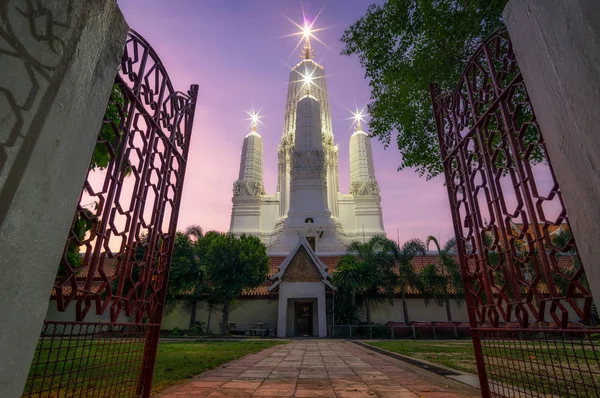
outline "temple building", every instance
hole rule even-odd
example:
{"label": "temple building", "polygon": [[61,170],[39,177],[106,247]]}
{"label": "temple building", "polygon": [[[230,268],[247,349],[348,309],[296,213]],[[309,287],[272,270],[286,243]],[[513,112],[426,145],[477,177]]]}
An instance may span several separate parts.
{"label": "temple building", "polygon": [[282,138],[278,148],[278,180],[276,193],[266,194],[263,184],[263,143],[256,118],[252,123],[251,130],[243,140],[239,175],[233,186],[233,205],[231,217],[230,232],[236,235],[246,234],[259,237],[266,246],[270,257],[286,257],[272,277],[268,292],[278,296],[279,303],[277,332],[279,336],[294,335],[311,335],[326,336],[326,291],[333,289],[328,279],[327,268],[319,258],[325,256],[339,256],[351,241],[359,239],[369,240],[373,235],[384,234],[379,186],[376,179],[369,136],[361,128],[360,118],[356,124],[356,130],[350,138],[350,180],[349,193],[340,192],[338,180],[338,147],[334,141],[325,72],[324,68],[313,60],[314,55],[307,36],[302,59],[290,72]]}

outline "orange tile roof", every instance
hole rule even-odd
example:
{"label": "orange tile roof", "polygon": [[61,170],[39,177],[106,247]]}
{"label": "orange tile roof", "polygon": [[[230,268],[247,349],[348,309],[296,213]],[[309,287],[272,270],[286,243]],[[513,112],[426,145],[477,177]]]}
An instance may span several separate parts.
{"label": "orange tile roof", "polygon": [[[272,283],[268,279],[273,275],[278,272],[278,268],[285,259],[285,256],[273,256],[269,258],[269,269],[267,281],[259,287],[252,289],[246,289],[242,294],[243,297],[268,297],[267,287]],[[432,264],[439,265],[440,261],[438,255],[425,255],[412,258],[412,263],[416,273],[420,273],[426,266]],[[117,259],[105,257],[103,263],[102,268],[106,276],[110,279],[116,275],[117,263]],[[319,258],[327,267],[327,273],[332,274],[335,270],[339,262],[343,256],[337,255],[335,256],[319,256]],[[80,268],[77,272],[77,285],[82,287],[90,268],[86,266]],[[558,266],[565,269],[572,267],[572,260],[570,256],[558,256]],[[92,292],[98,293],[103,280],[98,270],[96,270],[92,287]],[[417,295],[420,293],[416,288],[408,287],[407,292],[408,295]],[[547,291],[544,284],[538,284],[538,289],[542,294]],[[65,294],[70,293],[71,287],[64,287]],[[56,291],[54,288],[52,292],[52,297],[56,296]],[[470,262],[471,267],[475,268],[475,262]],[[458,257],[454,257],[455,261],[458,261]]]}

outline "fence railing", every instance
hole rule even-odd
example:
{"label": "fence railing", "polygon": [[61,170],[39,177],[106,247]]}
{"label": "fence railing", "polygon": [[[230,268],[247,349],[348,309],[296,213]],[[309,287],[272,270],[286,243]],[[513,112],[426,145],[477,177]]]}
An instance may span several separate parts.
{"label": "fence railing", "polygon": [[416,322],[411,324],[389,325],[330,325],[328,332],[330,338],[382,339],[458,339],[471,337],[471,329],[468,324],[457,322],[439,322],[435,323],[423,322]]}

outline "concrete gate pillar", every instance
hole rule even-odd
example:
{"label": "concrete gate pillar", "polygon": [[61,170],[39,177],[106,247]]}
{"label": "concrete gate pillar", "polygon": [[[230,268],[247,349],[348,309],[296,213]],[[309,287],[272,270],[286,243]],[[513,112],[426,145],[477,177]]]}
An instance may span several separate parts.
{"label": "concrete gate pillar", "polygon": [[530,97],[540,125],[556,177],[560,185],[574,235],[597,307],[600,307],[600,2],[589,0],[510,0],[504,11],[504,17]]}
{"label": "concrete gate pillar", "polygon": [[21,396],[47,308],[54,279],[86,174],[123,48],[128,28],[114,0],[43,0],[36,2],[9,0],[0,5],[0,46],[4,51],[0,57],[0,330],[0,396],[9,398]]}

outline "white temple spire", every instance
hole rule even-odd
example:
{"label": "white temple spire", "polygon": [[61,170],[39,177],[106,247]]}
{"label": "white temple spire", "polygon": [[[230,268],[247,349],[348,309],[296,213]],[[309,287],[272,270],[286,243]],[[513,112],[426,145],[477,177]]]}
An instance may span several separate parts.
{"label": "white temple spire", "polygon": [[246,136],[243,141],[238,180],[234,184],[234,195],[243,196],[256,196],[264,193],[263,180],[263,143],[262,138],[258,132],[258,128],[259,116],[257,112],[248,113],[251,117],[251,131]]}
{"label": "white temple spire", "polygon": [[379,187],[375,175],[370,138],[362,129],[361,122],[363,116],[361,112],[357,112],[354,116],[356,129],[350,139],[350,193],[357,195],[375,195],[379,194]]}

